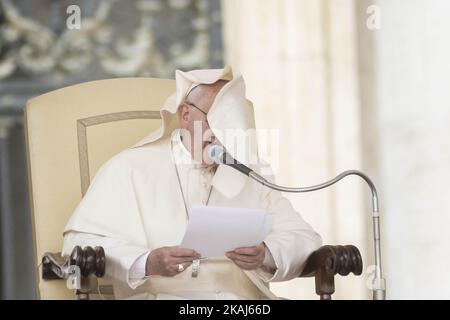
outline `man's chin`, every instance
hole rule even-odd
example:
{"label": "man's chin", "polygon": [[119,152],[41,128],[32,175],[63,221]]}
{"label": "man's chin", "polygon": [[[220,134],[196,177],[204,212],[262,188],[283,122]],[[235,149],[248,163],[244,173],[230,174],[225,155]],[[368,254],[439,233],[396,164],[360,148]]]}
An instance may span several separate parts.
{"label": "man's chin", "polygon": [[207,166],[215,164],[214,160],[212,160],[209,156],[209,149],[212,144],[210,143],[206,143],[203,148],[202,151],[202,164]]}
{"label": "man's chin", "polygon": [[214,161],[209,158],[207,154],[203,154],[205,155],[202,160],[201,164],[204,166],[210,166],[214,164],[215,164]]}

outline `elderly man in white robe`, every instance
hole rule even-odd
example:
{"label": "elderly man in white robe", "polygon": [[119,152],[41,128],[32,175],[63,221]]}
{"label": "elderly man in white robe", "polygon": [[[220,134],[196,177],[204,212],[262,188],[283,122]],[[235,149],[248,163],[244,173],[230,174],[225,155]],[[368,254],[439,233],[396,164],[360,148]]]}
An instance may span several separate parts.
{"label": "elderly man in white robe", "polygon": [[[114,156],[101,167],[64,230],[63,255],[69,255],[75,246],[103,246],[106,256],[106,277],[113,282],[115,298],[122,299],[277,299],[269,288],[269,282],[289,280],[299,275],[308,256],[321,245],[321,238],[278,191],[270,190],[227,166],[211,163],[206,151],[211,144],[222,144],[233,157],[271,180],[274,178],[257,156],[256,143],[250,143],[245,157],[234,152],[236,141],[226,141],[223,132],[227,130],[255,130],[252,104],[245,97],[245,85],[242,77],[228,66],[223,69],[176,72],[176,92],[167,99],[161,111],[162,127],[131,147]],[[272,216],[273,223],[269,234],[260,245],[252,247],[235,248],[223,257],[214,257],[201,261],[197,277],[192,276],[192,262],[201,258],[201,253],[179,245],[184,234],[190,211],[194,206],[213,206],[263,209]],[[257,163],[249,163],[250,158],[258,159]]]}

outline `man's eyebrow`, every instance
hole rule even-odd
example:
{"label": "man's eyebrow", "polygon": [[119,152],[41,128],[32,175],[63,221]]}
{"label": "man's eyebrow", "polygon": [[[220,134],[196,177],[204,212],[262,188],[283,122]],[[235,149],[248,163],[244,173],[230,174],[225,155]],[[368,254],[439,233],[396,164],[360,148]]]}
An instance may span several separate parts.
{"label": "man's eyebrow", "polygon": [[197,106],[193,103],[189,101],[186,99],[185,99],[184,103],[191,105],[197,108]]}
{"label": "man's eyebrow", "polygon": [[193,103],[189,101],[187,99],[183,102],[185,103],[192,106],[197,109],[201,112],[206,115],[207,113],[198,107]]}

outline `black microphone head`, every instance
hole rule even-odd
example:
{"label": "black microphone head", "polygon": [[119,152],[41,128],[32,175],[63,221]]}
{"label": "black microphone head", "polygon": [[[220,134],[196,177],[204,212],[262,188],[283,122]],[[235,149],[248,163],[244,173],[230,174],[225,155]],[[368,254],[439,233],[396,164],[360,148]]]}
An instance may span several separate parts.
{"label": "black microphone head", "polygon": [[210,159],[214,161],[218,164],[224,164],[230,166],[244,174],[248,176],[252,171],[253,170],[248,167],[240,163],[234,159],[231,155],[227,153],[224,147],[220,145],[214,145],[209,148],[208,153]]}
{"label": "black microphone head", "polygon": [[208,151],[208,155],[212,161],[213,160],[215,163],[219,164],[223,164],[224,162],[224,156],[226,153],[226,152],[223,146],[219,145],[214,145],[210,147]]}

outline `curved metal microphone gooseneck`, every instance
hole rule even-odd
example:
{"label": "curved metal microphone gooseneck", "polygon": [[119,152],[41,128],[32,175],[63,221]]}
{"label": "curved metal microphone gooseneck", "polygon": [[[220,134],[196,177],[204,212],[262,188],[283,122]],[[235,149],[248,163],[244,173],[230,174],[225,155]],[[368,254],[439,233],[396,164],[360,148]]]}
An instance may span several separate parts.
{"label": "curved metal microphone gooseneck", "polygon": [[326,188],[336,183],[345,177],[351,175],[356,175],[362,178],[368,185],[372,194],[372,214],[374,242],[375,263],[376,267],[375,272],[375,276],[372,282],[373,300],[385,300],[386,296],[386,289],[385,280],[382,276],[381,256],[380,233],[380,220],[378,200],[377,190],[374,184],[368,176],[361,172],[356,170],[350,170],[342,172],[334,178],[323,183],[307,187],[286,187],[277,185],[268,181],[263,177],[244,165],[238,162],[229,155],[222,146],[215,145],[210,150],[209,154],[211,159],[215,160],[216,162],[230,166],[257,181],[263,185],[278,191],[294,193],[299,193],[310,192]]}

